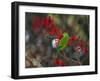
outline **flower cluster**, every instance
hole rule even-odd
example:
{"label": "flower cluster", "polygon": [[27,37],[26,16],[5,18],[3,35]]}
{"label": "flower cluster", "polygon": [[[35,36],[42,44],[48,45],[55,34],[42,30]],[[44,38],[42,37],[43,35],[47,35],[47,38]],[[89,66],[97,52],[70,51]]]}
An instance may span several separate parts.
{"label": "flower cluster", "polygon": [[61,32],[60,31],[60,30],[55,24],[54,20],[50,17],[41,18],[37,16],[36,15],[33,19],[32,25],[33,31],[38,32],[41,27],[43,27],[48,34],[52,36],[55,35],[57,39],[61,39],[62,35],[63,36]]}

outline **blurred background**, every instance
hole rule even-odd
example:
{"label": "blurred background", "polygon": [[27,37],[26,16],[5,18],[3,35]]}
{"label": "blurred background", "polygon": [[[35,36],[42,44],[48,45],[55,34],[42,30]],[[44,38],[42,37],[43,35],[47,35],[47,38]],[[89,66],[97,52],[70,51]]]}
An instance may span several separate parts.
{"label": "blurred background", "polygon": [[[66,66],[76,66],[85,65],[89,65],[89,16],[87,15],[80,15],[66,14],[62,14],[44,13],[27,13],[26,11],[25,20],[25,24],[26,28],[25,33],[25,66],[26,68],[41,67],[49,67]],[[46,22],[44,23],[48,28],[51,23],[50,19],[49,21],[45,19],[48,18],[50,18],[54,21],[52,21],[60,33],[68,33],[69,36],[71,41],[68,42],[69,46],[68,44],[63,50],[59,51],[58,52],[56,48],[53,48],[52,44],[52,40],[57,38],[55,34],[51,35],[43,24],[44,20]]]}

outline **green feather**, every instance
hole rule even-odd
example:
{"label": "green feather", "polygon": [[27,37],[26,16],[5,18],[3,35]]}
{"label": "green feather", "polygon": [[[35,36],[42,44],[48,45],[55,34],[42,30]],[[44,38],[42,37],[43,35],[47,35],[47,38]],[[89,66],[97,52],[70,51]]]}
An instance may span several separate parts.
{"label": "green feather", "polygon": [[58,48],[59,51],[64,49],[65,48],[67,43],[68,43],[69,39],[69,37],[68,33],[64,33],[62,38],[61,39],[59,43]]}

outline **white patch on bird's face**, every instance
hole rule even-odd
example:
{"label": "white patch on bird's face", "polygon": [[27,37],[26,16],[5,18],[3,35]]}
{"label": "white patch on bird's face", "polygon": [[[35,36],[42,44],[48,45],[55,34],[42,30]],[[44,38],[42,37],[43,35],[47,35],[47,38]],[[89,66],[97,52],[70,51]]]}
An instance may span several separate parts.
{"label": "white patch on bird's face", "polygon": [[52,42],[52,46],[53,48],[57,48],[59,43],[59,39],[53,39]]}

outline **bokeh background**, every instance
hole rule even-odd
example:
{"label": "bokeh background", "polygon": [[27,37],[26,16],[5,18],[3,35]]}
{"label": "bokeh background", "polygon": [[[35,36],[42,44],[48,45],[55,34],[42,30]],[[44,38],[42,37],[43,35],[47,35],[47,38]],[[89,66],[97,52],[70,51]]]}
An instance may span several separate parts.
{"label": "bokeh background", "polygon": [[[66,14],[62,14],[44,13],[32,13],[26,12],[25,17],[26,18],[25,21],[25,66],[26,68],[43,67],[49,67],[66,66],[76,66],[89,65],[89,16],[87,15],[80,15]],[[76,36],[77,40],[70,44],[70,46],[66,46],[65,49],[59,52],[57,52],[56,48],[53,48],[52,45],[52,40],[56,37],[54,36],[51,37],[50,35],[45,29],[41,23],[41,20],[46,17],[51,17],[53,20],[55,24],[62,33],[67,32],[71,38],[73,35],[74,39]]]}

